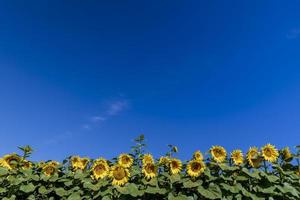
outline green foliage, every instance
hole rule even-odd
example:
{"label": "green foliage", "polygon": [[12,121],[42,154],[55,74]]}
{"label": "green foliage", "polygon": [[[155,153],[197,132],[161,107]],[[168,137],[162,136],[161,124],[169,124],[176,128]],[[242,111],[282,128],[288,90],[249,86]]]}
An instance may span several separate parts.
{"label": "green foliage", "polygon": [[[132,157],[134,157],[133,165],[129,169],[131,175],[129,180],[124,185],[120,186],[112,184],[111,177],[107,176],[97,180],[92,177],[92,167],[93,160],[84,170],[74,170],[71,165],[70,158],[65,160],[62,164],[55,166],[57,170],[52,175],[47,175],[43,170],[45,165],[38,163],[32,163],[32,167],[24,168],[22,162],[30,156],[32,149],[28,146],[20,147],[23,153],[15,168],[11,169],[4,166],[0,167],[0,198],[6,200],[11,200],[15,199],[19,200],[26,199],[38,200],[55,199],[75,200],[86,199],[111,200],[119,199],[122,200],[145,200],[149,199],[178,200],[218,199],[222,200],[239,199],[253,200],[260,199],[273,199],[296,200],[300,199],[300,185],[299,166],[299,147],[297,152],[289,162],[285,162],[281,160],[275,163],[267,163],[267,165],[260,168],[252,168],[246,163],[240,166],[233,166],[230,162],[216,163],[212,159],[208,158],[204,161],[206,166],[205,170],[200,176],[194,177],[190,177],[184,169],[178,174],[171,174],[166,167],[159,165],[158,174],[150,180],[145,178],[141,170],[142,164],[141,160],[145,152],[145,147],[144,136],[141,136],[135,140],[136,146],[132,147]],[[169,145],[170,151],[166,155],[170,157],[179,150],[175,146]],[[108,162],[110,166],[114,165],[113,162]],[[117,157],[111,160],[116,161]]]}

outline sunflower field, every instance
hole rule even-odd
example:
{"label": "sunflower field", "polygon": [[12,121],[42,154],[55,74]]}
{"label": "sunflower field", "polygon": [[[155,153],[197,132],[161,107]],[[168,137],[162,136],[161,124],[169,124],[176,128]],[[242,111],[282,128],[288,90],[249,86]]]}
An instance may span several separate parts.
{"label": "sunflower field", "polygon": [[51,160],[37,162],[29,161],[32,151],[31,146],[19,147],[23,154],[14,153],[5,155],[0,159],[0,196],[2,200],[14,199],[18,200],[27,199],[35,199],[39,200],[50,199],[66,199],[73,200],[88,199],[111,200],[119,199],[124,200],[185,200],[218,199],[226,200],[241,199],[266,199],[273,200],[277,199],[284,200],[292,199],[296,200],[300,199],[300,146],[296,147],[293,153],[288,147],[278,150],[275,146],[268,144],[260,148],[252,147],[244,155],[242,151],[237,149],[229,153],[221,146],[213,146],[204,154],[196,150],[189,161],[182,161],[176,157],[177,147],[169,145],[170,151],[156,160],[151,154],[145,152],[144,136],[142,135],[135,139],[136,145],[132,147],[131,152],[122,154],[110,160],[101,157],[96,159],[76,156],[71,156],[61,162]]}

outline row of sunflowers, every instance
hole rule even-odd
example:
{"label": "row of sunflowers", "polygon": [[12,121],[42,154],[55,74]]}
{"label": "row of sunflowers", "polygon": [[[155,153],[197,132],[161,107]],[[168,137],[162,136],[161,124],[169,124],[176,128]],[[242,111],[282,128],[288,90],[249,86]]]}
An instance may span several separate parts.
{"label": "row of sunflowers", "polygon": [[223,146],[212,146],[208,152],[208,157],[200,151],[195,151],[190,160],[184,162],[174,156],[178,150],[176,146],[171,146],[170,150],[166,155],[155,160],[151,154],[143,152],[144,141],[142,136],[136,140],[137,144],[130,153],[121,154],[116,158],[109,160],[103,158],[91,159],[85,157],[71,156],[60,163],[56,161],[32,162],[28,160],[32,150],[29,146],[21,147],[24,155],[19,155],[14,153],[3,156],[0,160],[0,196],[4,199],[123,199],[188,199],[268,199],[300,199],[300,176],[299,153],[292,153],[288,147],[278,150],[272,144],[267,144],[260,149],[256,147],[251,147],[245,156],[241,150],[234,150],[229,155]]}

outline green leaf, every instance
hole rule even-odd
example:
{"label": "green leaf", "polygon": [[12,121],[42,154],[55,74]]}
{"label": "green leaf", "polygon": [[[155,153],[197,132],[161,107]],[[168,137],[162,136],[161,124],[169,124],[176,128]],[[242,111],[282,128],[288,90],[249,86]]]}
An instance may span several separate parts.
{"label": "green leaf", "polygon": [[166,189],[157,187],[154,187],[148,186],[145,191],[146,193],[155,194],[165,194],[167,192]]}
{"label": "green leaf", "polygon": [[5,188],[4,188],[0,187],[0,194],[3,193],[4,193],[8,190]]}
{"label": "green leaf", "polygon": [[57,195],[61,197],[67,196],[68,195],[68,191],[67,191],[63,188],[57,188],[54,190]]}
{"label": "green leaf", "polygon": [[73,193],[66,199],[71,200],[81,200],[81,198],[80,193],[76,192],[77,193]]}
{"label": "green leaf", "polygon": [[168,196],[168,200],[194,200],[194,198],[190,196],[191,197],[181,194],[177,195],[179,196],[174,196],[171,192]]}
{"label": "green leaf", "polygon": [[231,193],[236,194],[234,193],[239,193],[239,191],[240,191],[238,186],[233,186],[223,183],[220,184],[223,189],[230,192]]}
{"label": "green leaf", "polygon": [[26,193],[29,193],[34,191],[36,187],[37,186],[35,186],[31,183],[30,183],[26,185],[22,185],[20,186],[20,190]]}
{"label": "green leaf", "polygon": [[142,196],[144,193],[144,191],[138,189],[137,185],[132,183],[128,184],[127,186],[131,196],[135,197],[140,196]]}
{"label": "green leaf", "polygon": [[170,181],[172,184],[176,182],[180,181],[181,178],[179,174],[175,174],[170,176]]}
{"label": "green leaf", "polygon": [[186,188],[193,188],[197,187],[202,184],[203,181],[201,180],[197,181],[187,180],[189,181],[185,181],[183,184],[183,187]]}
{"label": "green leaf", "polygon": [[99,187],[98,186],[93,184],[89,182],[84,182],[83,187],[89,189],[90,189],[94,191],[100,190],[99,189]]}
{"label": "green leaf", "polygon": [[210,184],[209,188],[207,189],[203,188],[205,187],[199,186],[198,185],[197,191],[204,197],[208,199],[217,199],[221,198],[222,194],[220,188],[216,185]]}
{"label": "green leaf", "polygon": [[47,189],[46,190],[45,186],[41,186],[38,188],[38,192],[41,194],[47,194],[51,192],[53,190]]}
{"label": "green leaf", "polygon": [[9,173],[8,169],[4,168],[5,167],[0,167],[0,176],[4,176],[8,174]]}

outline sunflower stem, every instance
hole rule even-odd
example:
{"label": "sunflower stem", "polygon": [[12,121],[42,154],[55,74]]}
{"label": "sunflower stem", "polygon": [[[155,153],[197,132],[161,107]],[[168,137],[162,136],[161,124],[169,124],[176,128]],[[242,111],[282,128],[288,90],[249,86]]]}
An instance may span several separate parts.
{"label": "sunflower stem", "polygon": [[264,168],[266,173],[268,173],[266,161],[264,159],[263,164],[264,162]]}

